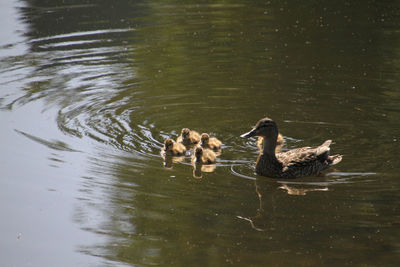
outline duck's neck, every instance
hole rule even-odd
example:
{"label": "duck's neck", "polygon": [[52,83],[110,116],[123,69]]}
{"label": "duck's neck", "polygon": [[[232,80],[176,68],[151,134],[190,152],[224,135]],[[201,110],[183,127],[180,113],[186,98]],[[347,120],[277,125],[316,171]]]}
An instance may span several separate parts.
{"label": "duck's neck", "polygon": [[198,163],[203,162],[201,160],[202,154],[196,154],[195,156],[197,164]]}
{"label": "duck's neck", "polygon": [[267,137],[269,138],[263,137],[263,155],[268,155],[274,157],[275,157],[275,152],[277,141],[277,136],[273,136],[271,137]]}

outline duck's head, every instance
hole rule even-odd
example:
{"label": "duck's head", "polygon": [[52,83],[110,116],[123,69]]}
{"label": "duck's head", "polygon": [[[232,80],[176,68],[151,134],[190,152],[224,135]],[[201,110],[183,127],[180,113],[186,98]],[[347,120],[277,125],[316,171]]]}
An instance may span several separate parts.
{"label": "duck's head", "polygon": [[164,144],[165,146],[165,151],[171,150],[174,143],[174,142],[173,140],[169,138],[170,139],[165,140]]}
{"label": "duck's head", "polygon": [[203,152],[203,148],[201,146],[197,146],[194,151],[194,154],[196,158],[200,158],[202,156]]}
{"label": "duck's head", "polygon": [[268,118],[264,118],[260,120],[259,120],[252,130],[246,133],[241,135],[240,137],[245,138],[249,138],[254,136],[267,137],[272,137],[276,138],[278,134],[278,129],[276,124],[272,119]]}
{"label": "duck's head", "polygon": [[190,129],[186,128],[183,128],[181,132],[181,134],[183,138],[187,138],[188,137],[190,133]]}
{"label": "duck's head", "polygon": [[210,135],[206,133],[202,133],[201,136],[201,144],[204,145],[208,144],[210,136],[208,136]]}

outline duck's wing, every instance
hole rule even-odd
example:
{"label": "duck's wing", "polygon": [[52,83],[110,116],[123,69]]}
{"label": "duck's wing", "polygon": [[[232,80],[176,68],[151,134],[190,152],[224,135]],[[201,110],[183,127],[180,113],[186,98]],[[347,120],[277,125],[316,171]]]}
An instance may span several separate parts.
{"label": "duck's wing", "polygon": [[327,140],[321,145],[317,147],[304,147],[296,149],[281,153],[276,154],[278,160],[282,162],[283,166],[288,167],[295,166],[308,165],[315,161],[319,161],[323,162],[328,158],[330,149],[329,147],[332,142],[331,140]]}

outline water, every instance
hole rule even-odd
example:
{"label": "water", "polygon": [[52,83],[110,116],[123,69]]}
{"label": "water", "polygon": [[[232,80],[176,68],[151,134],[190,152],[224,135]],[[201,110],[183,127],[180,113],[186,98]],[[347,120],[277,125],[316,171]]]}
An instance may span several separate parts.
{"label": "water", "polygon": [[[0,114],[1,130],[0,229],[0,266],[85,266],[210,265],[334,266],[341,265],[372,266],[396,266],[400,259],[399,172],[400,74],[400,11],[398,3],[389,1],[299,3],[291,1],[184,1],[100,1],[70,2],[41,0],[1,3],[0,60]],[[255,176],[254,163],[257,156],[255,141],[238,138],[265,115],[275,119],[286,141],[284,149],[320,144],[327,139],[333,139],[332,152],[345,155],[341,163],[321,176],[285,181]],[[224,147],[215,169],[194,172],[188,158],[165,169],[159,153],[164,139],[177,136],[183,127],[211,133],[223,141]]]}

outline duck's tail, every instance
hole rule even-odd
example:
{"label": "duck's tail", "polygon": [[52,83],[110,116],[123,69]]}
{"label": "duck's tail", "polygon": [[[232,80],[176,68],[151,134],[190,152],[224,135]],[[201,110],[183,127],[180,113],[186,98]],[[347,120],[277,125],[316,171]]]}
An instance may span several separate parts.
{"label": "duck's tail", "polygon": [[342,160],[342,155],[337,154],[335,155],[329,156],[328,158],[328,162],[330,166],[337,164]]}
{"label": "duck's tail", "polygon": [[324,160],[328,159],[330,149],[329,145],[330,146],[332,142],[332,140],[326,140],[324,143],[316,148],[316,155],[317,155]]}

